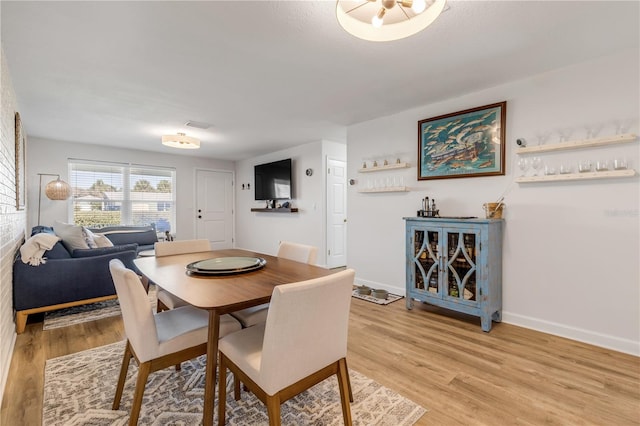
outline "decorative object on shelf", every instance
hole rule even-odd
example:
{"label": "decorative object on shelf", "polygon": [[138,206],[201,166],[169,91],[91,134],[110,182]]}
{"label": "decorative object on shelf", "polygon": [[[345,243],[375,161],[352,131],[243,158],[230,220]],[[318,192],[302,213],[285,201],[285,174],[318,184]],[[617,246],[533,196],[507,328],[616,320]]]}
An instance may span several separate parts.
{"label": "decorative object on shelf", "polygon": [[506,101],[493,104],[421,120],[418,124],[418,180],[505,175],[505,138],[506,116]]}
{"label": "decorative object on shelf", "polygon": [[200,148],[200,140],[193,137],[186,136],[186,133],[178,133],[175,135],[162,135],[162,144],[170,147],[182,149],[196,149]]}
{"label": "decorative object on shelf", "polygon": [[437,209],[435,199],[431,199],[431,202],[428,196],[422,199],[422,209],[417,211],[417,217],[439,217],[439,209]]}
{"label": "decorative object on shelf", "polygon": [[371,294],[371,288],[367,286],[363,285],[356,287],[357,293],[360,295],[367,295]]}
{"label": "decorative object on shelf", "polygon": [[636,134],[629,133],[591,139],[566,141],[567,142],[545,145],[531,146],[519,148],[516,152],[517,155],[554,151],[568,150],[600,146],[612,144],[627,143],[636,141],[638,139]]}
{"label": "decorative object on shelf", "polygon": [[[380,166],[375,165],[374,167],[369,167],[371,168],[364,167],[358,170],[358,172],[364,173],[369,172],[374,172],[387,170],[403,168],[407,168],[411,166],[408,163],[404,162],[396,162],[395,164],[391,164]],[[366,167],[366,162],[365,165]]]}
{"label": "decorative object on shelf", "polygon": [[307,176],[312,176],[313,174],[313,170],[311,168],[307,168],[305,172]]}
{"label": "decorative object on shelf", "polygon": [[397,40],[411,36],[423,30],[436,20],[445,8],[446,0],[436,0],[428,2],[424,0],[338,0],[336,6],[336,16],[339,23],[347,32],[363,40],[380,42]]}
{"label": "decorative object on shelf", "polygon": [[45,187],[45,195],[51,200],[58,200],[56,201],[67,200],[71,196],[72,190],[68,183],[60,179],[60,175],[56,174],[38,173],[39,177],[38,211],[37,224],[40,225],[42,192],[42,176],[56,176],[56,179],[49,182]]}
{"label": "decorative object on shelf", "polygon": [[16,111],[15,116],[15,180],[16,202],[16,210],[24,210],[26,203],[25,167],[26,162],[25,157],[26,137],[22,125],[20,114]]}
{"label": "decorative object on shelf", "polygon": [[485,210],[486,218],[489,219],[501,219],[503,210],[505,206],[501,200],[497,201],[499,202],[495,202],[487,203],[483,204],[483,209]]}
{"label": "decorative object on shelf", "polygon": [[502,305],[502,235],[503,219],[467,219],[405,218],[406,225],[406,308],[412,310],[414,299],[448,309],[480,317],[482,330],[486,332],[491,331],[492,321],[500,322]]}
{"label": "decorative object on shelf", "polygon": [[637,174],[634,169],[627,169],[625,170],[616,170],[574,173],[562,175],[536,176],[522,177],[516,178],[514,182],[521,183],[531,183],[550,182],[584,180],[605,179],[633,177]]}

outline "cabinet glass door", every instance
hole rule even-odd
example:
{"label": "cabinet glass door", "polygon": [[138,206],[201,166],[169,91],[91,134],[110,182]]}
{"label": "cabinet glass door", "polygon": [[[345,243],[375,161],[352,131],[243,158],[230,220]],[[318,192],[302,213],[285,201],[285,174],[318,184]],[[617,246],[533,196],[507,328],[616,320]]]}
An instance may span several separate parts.
{"label": "cabinet glass door", "polygon": [[471,232],[462,232],[458,230],[445,230],[446,257],[445,268],[446,296],[453,298],[474,302],[478,300],[476,280],[477,276],[476,256],[479,251],[478,246],[479,240],[477,233]]}
{"label": "cabinet glass door", "polygon": [[414,248],[414,271],[415,277],[414,284],[416,289],[433,293],[438,294],[439,270],[438,261],[440,257],[439,247],[440,235],[438,231],[432,230],[414,230],[413,234]]}

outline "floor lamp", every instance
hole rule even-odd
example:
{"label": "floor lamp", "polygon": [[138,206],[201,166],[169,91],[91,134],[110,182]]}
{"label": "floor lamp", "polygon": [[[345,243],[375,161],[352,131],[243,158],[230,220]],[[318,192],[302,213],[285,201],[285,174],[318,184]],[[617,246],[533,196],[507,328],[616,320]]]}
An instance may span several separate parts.
{"label": "floor lamp", "polygon": [[56,176],[57,179],[50,182],[46,185],[45,189],[45,193],[47,197],[51,200],[64,200],[68,199],[71,195],[71,188],[68,183],[60,179],[60,174],[54,174],[38,173],[40,181],[39,182],[38,216],[37,224],[40,225],[41,202],[42,188],[42,176]]}

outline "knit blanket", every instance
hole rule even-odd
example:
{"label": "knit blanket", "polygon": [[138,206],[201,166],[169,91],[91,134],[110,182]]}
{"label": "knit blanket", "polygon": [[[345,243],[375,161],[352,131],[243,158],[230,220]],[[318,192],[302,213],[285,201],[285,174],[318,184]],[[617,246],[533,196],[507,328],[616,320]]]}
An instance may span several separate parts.
{"label": "knit blanket", "polygon": [[33,266],[38,266],[41,264],[46,263],[46,258],[43,257],[46,250],[50,250],[60,239],[58,236],[47,233],[39,233],[27,239],[20,249],[21,259],[23,263],[27,263]]}

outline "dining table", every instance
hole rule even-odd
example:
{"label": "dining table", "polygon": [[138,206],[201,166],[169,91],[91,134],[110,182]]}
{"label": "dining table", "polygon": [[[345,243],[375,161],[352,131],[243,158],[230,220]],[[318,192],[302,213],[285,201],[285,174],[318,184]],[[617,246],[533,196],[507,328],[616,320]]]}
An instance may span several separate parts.
{"label": "dining table", "polygon": [[[220,316],[239,310],[269,302],[275,286],[331,275],[334,271],[320,267],[251,251],[239,249],[225,249],[160,257],[140,257],[134,260],[134,264],[146,278],[177,297],[194,306],[208,311],[208,333],[203,415],[203,425],[208,426],[213,424],[214,405]],[[218,273],[214,270],[210,272],[200,273],[188,270],[187,266],[201,261],[210,260],[222,262],[226,258],[232,260],[240,258],[254,258],[265,261],[263,266],[251,269],[247,268],[231,272]]]}

